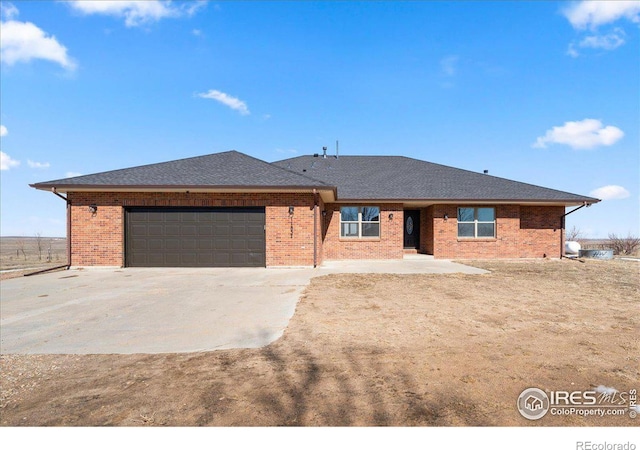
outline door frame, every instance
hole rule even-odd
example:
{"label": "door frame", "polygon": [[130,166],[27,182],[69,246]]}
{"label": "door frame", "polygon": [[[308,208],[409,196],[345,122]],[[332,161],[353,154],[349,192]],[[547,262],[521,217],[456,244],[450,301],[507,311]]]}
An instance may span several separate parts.
{"label": "door frame", "polygon": [[[404,213],[403,224],[403,249],[411,249],[420,250],[420,237],[421,209],[405,209],[403,213]],[[412,233],[415,237],[415,245],[411,246],[407,246],[407,221],[408,217],[412,217],[413,227],[413,233]]]}

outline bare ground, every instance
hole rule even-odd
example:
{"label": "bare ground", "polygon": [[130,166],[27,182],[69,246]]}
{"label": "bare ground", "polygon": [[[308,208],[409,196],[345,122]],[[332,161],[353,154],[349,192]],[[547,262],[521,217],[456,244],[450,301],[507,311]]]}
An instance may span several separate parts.
{"label": "bare ground", "polygon": [[526,421],[516,410],[516,400],[523,388],[536,387],[546,390],[586,390],[602,384],[623,391],[640,388],[640,263],[633,261],[566,261],[472,262],[476,266],[492,270],[489,275],[333,275],[312,279],[282,339],[264,348],[188,354],[138,355],[1,355],[0,424],[5,426],[80,425],[261,426],[284,425],[326,426],[381,425],[410,426],[638,426],[640,418],[618,417],[547,416],[537,421]]}
{"label": "bare ground", "polygon": [[0,280],[8,279],[67,264],[67,259],[66,238],[54,237],[43,237],[39,236],[31,237],[6,237],[2,236],[0,240]]}

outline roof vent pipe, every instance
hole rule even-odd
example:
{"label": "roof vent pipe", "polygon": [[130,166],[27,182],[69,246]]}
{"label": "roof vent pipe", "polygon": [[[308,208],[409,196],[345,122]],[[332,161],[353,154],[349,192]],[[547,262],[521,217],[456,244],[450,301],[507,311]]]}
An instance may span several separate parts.
{"label": "roof vent pipe", "polygon": [[323,158],[326,159],[327,155],[327,147],[323,147],[322,150],[323,148]]}
{"label": "roof vent pipe", "polygon": [[486,169],[482,172],[485,174],[489,174],[489,170]]}

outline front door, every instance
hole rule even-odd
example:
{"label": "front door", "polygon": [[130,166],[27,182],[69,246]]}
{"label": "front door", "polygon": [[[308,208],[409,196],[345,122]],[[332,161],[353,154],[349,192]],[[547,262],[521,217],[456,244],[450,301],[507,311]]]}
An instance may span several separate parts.
{"label": "front door", "polygon": [[420,210],[404,210],[404,248],[409,249],[418,249],[420,244]]}

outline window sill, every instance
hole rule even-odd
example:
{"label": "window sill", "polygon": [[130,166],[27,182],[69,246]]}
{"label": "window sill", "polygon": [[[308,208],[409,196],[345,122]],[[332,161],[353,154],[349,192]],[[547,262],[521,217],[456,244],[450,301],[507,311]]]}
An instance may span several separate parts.
{"label": "window sill", "polygon": [[340,237],[339,240],[341,242],[379,242],[382,240],[378,237]]}
{"label": "window sill", "polygon": [[495,238],[487,238],[483,237],[479,238],[469,237],[458,237],[457,240],[459,242],[495,242],[499,239]]}

